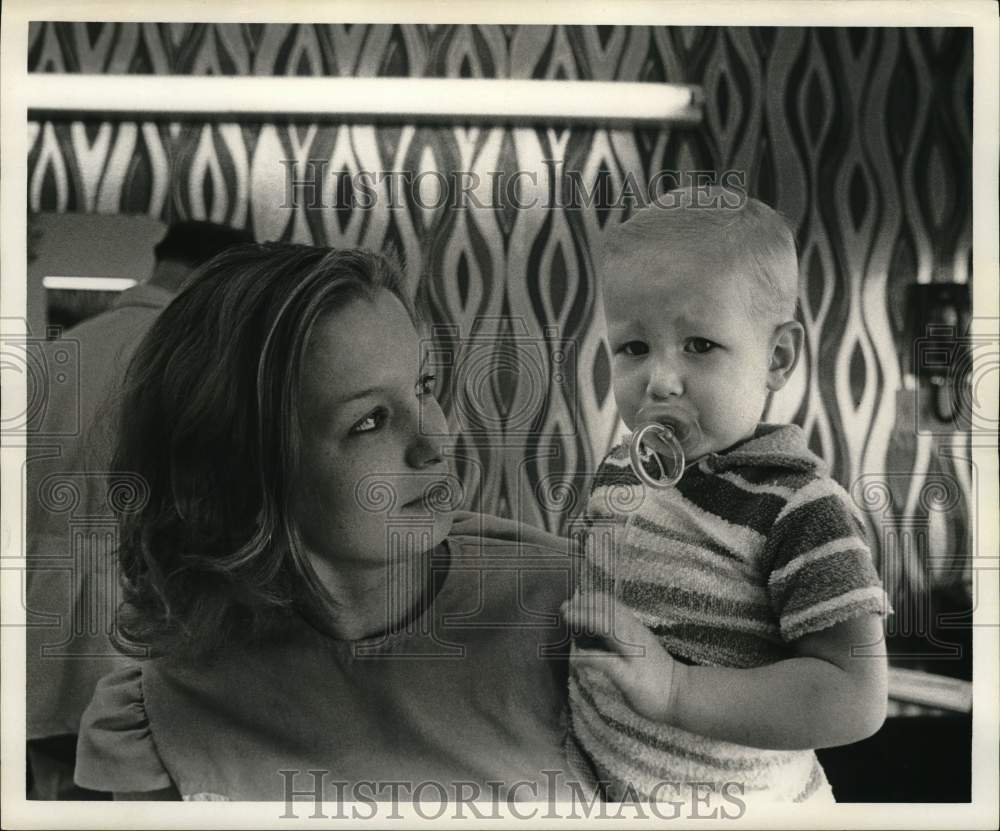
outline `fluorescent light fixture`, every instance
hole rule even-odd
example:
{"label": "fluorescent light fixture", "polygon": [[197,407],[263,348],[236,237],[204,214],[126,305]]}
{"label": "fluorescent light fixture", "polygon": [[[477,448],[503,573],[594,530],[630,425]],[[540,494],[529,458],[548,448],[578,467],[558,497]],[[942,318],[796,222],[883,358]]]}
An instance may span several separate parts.
{"label": "fluorescent light fixture", "polygon": [[32,73],[27,76],[28,110],[57,113],[144,114],[159,118],[193,115],[214,120],[283,117],[307,118],[314,121],[345,120],[552,122],[698,122],[702,112],[701,87],[680,84],[547,80],[400,78],[119,75]]}
{"label": "fluorescent light fixture", "polygon": [[62,290],[107,291],[123,291],[136,285],[138,281],[128,278],[96,277],[78,276],[44,276],[43,281],[43,287],[47,289]]}

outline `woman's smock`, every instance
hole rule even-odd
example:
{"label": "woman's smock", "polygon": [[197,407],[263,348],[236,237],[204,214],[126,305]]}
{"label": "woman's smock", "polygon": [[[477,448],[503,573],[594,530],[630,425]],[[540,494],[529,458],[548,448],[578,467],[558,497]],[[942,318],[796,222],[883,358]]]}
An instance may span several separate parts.
{"label": "woman's smock", "polygon": [[[558,607],[574,585],[567,551],[478,537],[451,537],[431,562],[443,570],[440,588],[426,610],[405,629],[359,641],[339,641],[299,618],[279,634],[252,645],[240,645],[196,664],[160,657],[103,678],[84,716],[77,756],[76,780],[81,786],[108,791],[148,791],[174,785],[184,799],[285,800],[290,790],[311,793],[321,779],[324,799],[391,799],[394,781],[398,797],[407,800],[422,782],[439,783],[448,798],[513,799],[545,799],[552,792],[565,796],[568,781],[586,778],[568,770],[566,700],[568,643]],[[433,784],[423,786],[418,798],[442,799],[442,792]]]}

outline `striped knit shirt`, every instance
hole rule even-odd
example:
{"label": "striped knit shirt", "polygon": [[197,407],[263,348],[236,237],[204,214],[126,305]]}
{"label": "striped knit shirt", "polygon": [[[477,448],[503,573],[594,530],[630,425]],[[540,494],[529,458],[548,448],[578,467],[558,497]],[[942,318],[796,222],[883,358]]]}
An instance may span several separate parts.
{"label": "striped knit shirt", "polygon": [[[645,489],[631,470],[625,445],[615,447],[597,470],[588,506],[588,531],[581,592],[600,587],[622,600],[676,658],[692,664],[745,668],[770,664],[794,656],[791,641],[865,613],[885,614],[889,607],[866,542],[865,525],[845,491],[827,475],[824,463],[809,451],[800,427],[761,424],[752,438],[721,454],[709,454],[690,466],[676,487],[664,490]],[[645,719],[632,711],[619,691],[601,673],[571,673],[570,689],[573,729],[614,799],[631,790],[645,796],[663,792],[662,782],[738,783],[747,796],[786,801],[833,798],[814,751],[770,751],[712,739]]]}

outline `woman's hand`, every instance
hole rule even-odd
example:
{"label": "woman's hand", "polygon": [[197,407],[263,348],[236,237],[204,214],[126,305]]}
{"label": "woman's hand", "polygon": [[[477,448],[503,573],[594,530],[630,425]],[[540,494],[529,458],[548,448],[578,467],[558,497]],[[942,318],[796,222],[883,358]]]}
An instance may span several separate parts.
{"label": "woman's hand", "polygon": [[576,669],[586,672],[593,671],[603,673],[621,692],[634,711],[648,719],[663,723],[671,723],[678,683],[686,666],[675,661],[662,646],[656,636],[617,598],[605,592],[593,592],[582,595],[578,592],[562,605],[562,611],[572,633],[588,639],[598,639],[599,648],[578,644],[572,659]]}

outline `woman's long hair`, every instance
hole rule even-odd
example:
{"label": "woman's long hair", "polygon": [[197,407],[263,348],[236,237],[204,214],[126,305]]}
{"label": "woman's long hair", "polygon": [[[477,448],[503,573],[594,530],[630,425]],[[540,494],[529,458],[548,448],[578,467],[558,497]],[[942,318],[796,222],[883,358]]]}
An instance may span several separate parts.
{"label": "woman's long hair", "polygon": [[124,589],[115,638],[120,648],[148,647],[153,653],[202,652],[267,631],[296,603],[330,602],[299,544],[290,501],[299,461],[300,431],[297,401],[304,354],[314,324],[322,316],[360,298],[371,299],[385,289],[399,298],[417,324],[417,311],[403,288],[399,267],[390,257],[363,250],[337,250],[273,243],[234,247],[205,264],[160,316],[141,343],[129,367],[123,391],[119,437],[112,467],[110,492],[120,525],[119,565]]}

